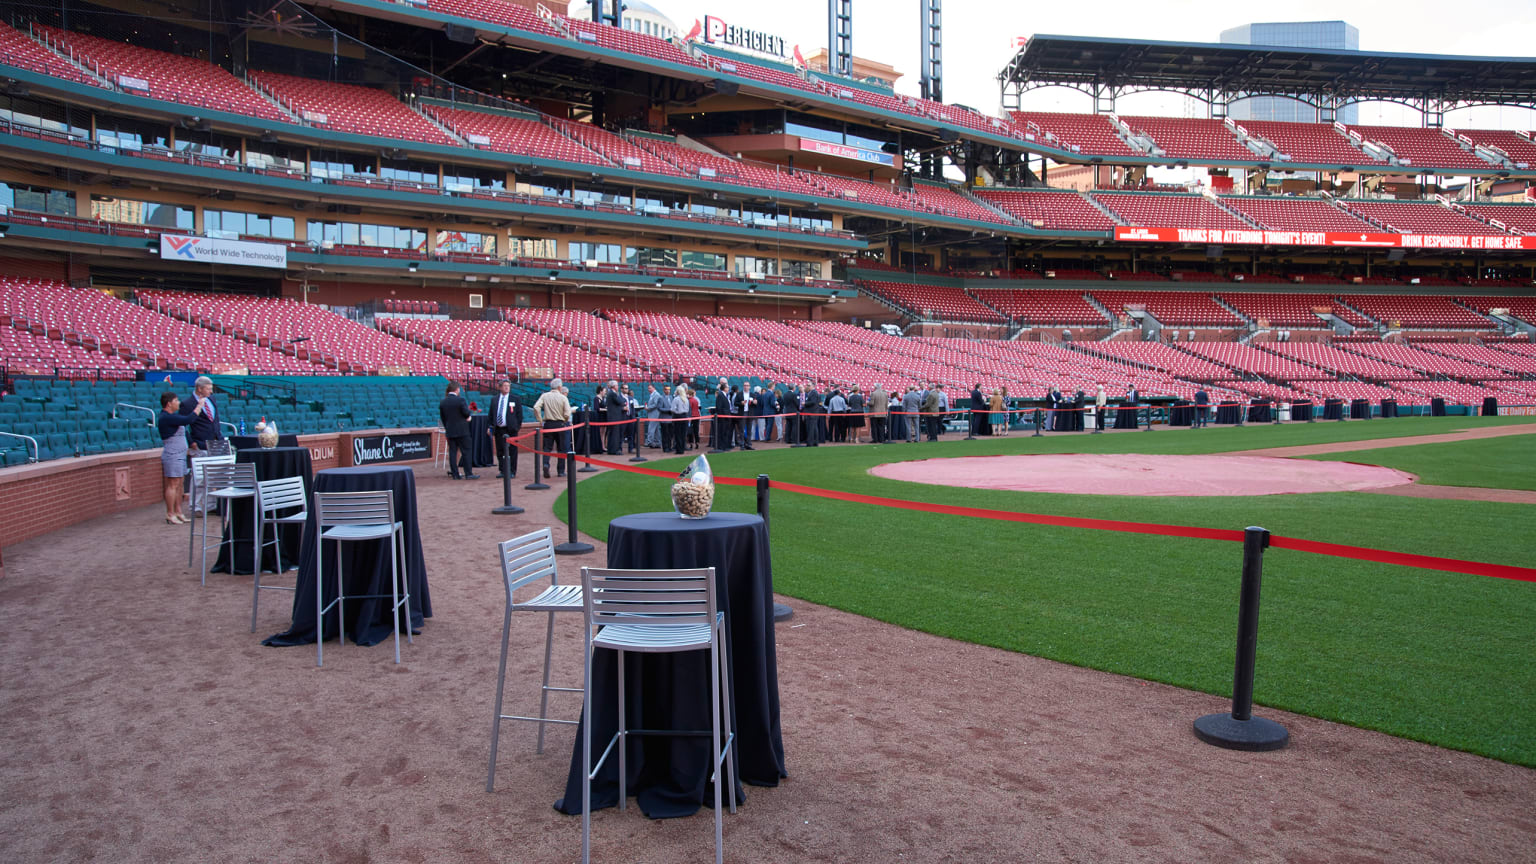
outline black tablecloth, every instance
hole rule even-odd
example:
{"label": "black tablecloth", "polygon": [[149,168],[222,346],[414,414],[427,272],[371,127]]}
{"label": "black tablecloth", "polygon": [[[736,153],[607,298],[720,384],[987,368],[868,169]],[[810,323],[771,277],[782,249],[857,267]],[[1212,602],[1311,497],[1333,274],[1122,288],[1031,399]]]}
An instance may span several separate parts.
{"label": "black tablecloth", "polygon": [[1194,422],[1196,407],[1193,403],[1185,401],[1176,401],[1169,407],[1169,426],[1192,426]]}
{"label": "black tablecloth", "polygon": [[1251,402],[1248,411],[1247,422],[1252,423],[1270,423],[1273,419],[1272,407],[1269,402],[1261,401]]}
{"label": "black tablecloth", "polygon": [[1498,401],[1496,397],[1485,397],[1482,404],[1481,416],[1498,416]]}
{"label": "black tablecloth", "polygon": [[470,448],[471,466],[476,467],[496,466],[494,438],[489,434],[490,422],[489,414],[475,414],[470,417]]}
{"label": "black tablecloth", "polygon": [[1343,400],[1334,398],[1325,398],[1322,419],[1335,421],[1343,419]]}
{"label": "black tablecloth", "polygon": [[[293,446],[264,449],[257,447],[237,450],[236,462],[255,464],[258,482],[297,476],[304,479],[306,501],[312,488],[312,463],[309,448]],[[221,546],[218,558],[212,568],[213,572],[230,572],[231,544],[233,548],[234,573],[250,575],[251,556],[253,499],[241,498],[230,501],[230,515],[225,530],[233,532],[233,543]],[[281,535],[281,554],[284,567],[292,567],[300,564],[302,531],[298,525],[274,526]],[[277,547],[269,546],[262,550],[261,566],[264,571],[277,572]]]}
{"label": "black tablecloth", "polygon": [[[737,782],[771,787],[787,776],[780,721],[773,614],[772,579],[767,528],[756,514],[721,512],[700,520],[685,520],[668,512],[633,514],[615,519],[608,528],[608,567],[650,569],[715,566],[720,607],[725,611],[738,757]],[[710,729],[708,651],[626,656],[628,728],[667,729]],[[651,818],[687,816],[712,799],[708,737],[636,736],[629,740],[627,789]],[[593,662],[593,760],[617,729],[616,652],[596,651]],[[578,814],[581,806],[581,731],[578,727],[564,798],[554,804],[563,813]],[[594,810],[617,804],[617,757],[611,755],[591,787]]]}
{"label": "black tablecloth", "polygon": [[1139,428],[1138,416],[1140,408],[1133,406],[1115,408],[1115,417],[1114,428],[1119,429],[1134,429]]}
{"label": "black tablecloth", "polygon": [[[261,447],[257,435],[231,435],[227,439],[231,447],[237,450],[254,449]],[[299,447],[296,434],[279,434],[276,447]]]}
{"label": "black tablecloth", "polygon": [[1394,418],[1399,416],[1397,403],[1395,399],[1384,399],[1381,400],[1380,407],[1381,412],[1380,416],[1384,418]]}
{"label": "black tablecloth", "polygon": [[1372,413],[1372,407],[1370,403],[1367,399],[1352,399],[1350,405],[1350,415],[1351,419],[1371,419]]}
{"label": "black tablecloth", "polygon": [[[313,489],[318,492],[393,491],[397,519],[403,522],[406,554],[404,563],[410,595],[410,622],[413,632],[418,632],[425,618],[432,616],[426,569],[419,535],[414,477],[411,468],[399,466],[372,466],[328,469],[315,474]],[[352,600],[345,604],[347,613],[346,632],[358,645],[373,645],[390,638],[394,628],[390,600],[390,558],[388,540],[349,542],[342,558],[347,571],[345,582],[349,594],[383,594],[383,600]],[[315,637],[316,540],[315,509],[311,506],[304,530],[291,625],[288,631],[268,637],[262,644],[272,646],[313,644]],[[322,606],[335,598],[336,543],[327,541],[324,548],[326,574]],[[335,608],[327,612],[325,631],[329,638],[338,632]]]}
{"label": "black tablecloth", "polygon": [[1445,399],[1436,397],[1431,400],[1431,416],[1447,416]]}
{"label": "black tablecloth", "polygon": [[1312,419],[1313,409],[1313,403],[1309,400],[1301,400],[1291,402],[1291,411],[1290,416],[1292,421],[1300,421],[1304,422]]}
{"label": "black tablecloth", "polygon": [[1216,409],[1214,422],[1217,424],[1234,424],[1238,423],[1241,416],[1241,405],[1236,403],[1219,403]]}

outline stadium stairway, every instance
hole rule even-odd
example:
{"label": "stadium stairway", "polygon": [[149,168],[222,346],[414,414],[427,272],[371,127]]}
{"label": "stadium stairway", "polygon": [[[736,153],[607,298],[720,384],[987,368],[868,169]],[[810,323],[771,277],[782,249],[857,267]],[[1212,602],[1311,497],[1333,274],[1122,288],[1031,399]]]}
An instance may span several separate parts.
{"label": "stadium stairway", "polygon": [[472,146],[466,139],[450,126],[438,119],[416,102],[412,101],[404,103],[408,109],[436,128],[459,145],[467,148]]}
{"label": "stadium stairway", "polygon": [[1127,225],[1126,221],[1118,214],[1093,197],[1085,191],[1079,190],[1076,194],[1091,205],[1097,210],[1102,213],[1116,225]]}
{"label": "stadium stairway", "polygon": [[1264,227],[1251,217],[1231,206],[1219,196],[1209,196],[1209,199],[1220,209],[1251,227],[1261,231]]}

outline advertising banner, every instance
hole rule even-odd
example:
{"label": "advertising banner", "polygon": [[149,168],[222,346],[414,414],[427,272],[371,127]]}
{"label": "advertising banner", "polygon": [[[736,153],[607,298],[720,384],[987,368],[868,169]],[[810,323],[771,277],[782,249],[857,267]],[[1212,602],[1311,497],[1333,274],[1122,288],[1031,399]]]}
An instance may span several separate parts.
{"label": "advertising banner", "polygon": [[894,166],[894,155],[888,153],[801,137],[800,146],[801,151],[814,153],[887,166]]}
{"label": "advertising banner", "polygon": [[1283,231],[1251,229],[1214,229],[1120,226],[1115,228],[1115,241],[1133,241],[1225,245],[1229,244],[1280,245],[1369,248],[1440,249],[1463,250],[1536,250],[1536,236],[1496,235],[1448,235]]}
{"label": "advertising banner", "polygon": [[431,433],[402,433],[389,435],[361,436],[353,439],[353,466],[359,466],[426,459],[432,458]]}
{"label": "advertising banner", "polygon": [[285,268],[287,264],[287,246],[282,244],[263,243],[202,237],[168,235],[162,234],[160,238],[160,259],[165,260],[191,261],[197,263],[276,268]]}

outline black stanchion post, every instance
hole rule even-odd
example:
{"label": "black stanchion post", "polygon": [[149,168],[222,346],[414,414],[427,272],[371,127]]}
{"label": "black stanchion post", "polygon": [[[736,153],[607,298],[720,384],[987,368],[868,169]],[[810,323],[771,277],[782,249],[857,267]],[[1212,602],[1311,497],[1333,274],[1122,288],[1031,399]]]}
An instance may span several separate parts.
{"label": "black stanchion post", "polygon": [[1270,409],[1272,414],[1272,425],[1280,425],[1280,402],[1277,400],[1273,402],[1272,401]]}
{"label": "black stanchion post", "polygon": [[[502,471],[503,502],[502,506],[494,508],[490,511],[494,514],[513,515],[523,513],[525,509],[511,504],[511,477],[509,469]],[[509,454],[508,450],[510,443],[506,437],[502,437],[500,441],[500,449],[499,458],[502,465],[510,468]]]}
{"label": "black stanchion post", "polygon": [[968,416],[968,434],[964,440],[975,440],[977,436],[975,434],[977,423],[977,408],[973,405]]}
{"label": "black stanchion post", "polygon": [[[1146,423],[1143,431],[1153,431],[1153,407],[1149,404],[1144,406]],[[1139,407],[1137,411],[1138,418],[1141,414],[1143,409]]]}
{"label": "black stanchion post", "polygon": [[[531,491],[539,491],[551,488],[548,484],[543,483],[541,479],[541,446],[547,446],[547,442],[540,442],[544,436],[542,431],[535,431],[531,438],[533,445],[529,449],[532,462],[533,474],[533,482],[526,484],[524,488]],[[542,421],[540,425],[542,430]]]}
{"label": "black stanchion post", "polygon": [[1276,750],[1285,747],[1289,733],[1281,724],[1251,715],[1263,555],[1269,543],[1269,531],[1259,527],[1247,527],[1245,532],[1232,708],[1231,712],[1206,715],[1194,721],[1195,735],[1207,743],[1229,749],[1252,751]]}
{"label": "black stanchion post", "polygon": [[[765,531],[771,536],[771,530],[769,508],[769,476],[765,474],[758,474],[756,481],[756,500],[757,512],[764,522]],[[774,622],[789,620],[793,615],[793,610],[785,604],[774,602],[773,607]]]}
{"label": "black stanchion post", "polygon": [[[581,454],[584,459],[590,459],[591,453],[591,439],[594,429],[599,431],[603,428],[593,425],[592,412],[588,411],[586,422],[579,431],[582,445]],[[587,462],[583,462],[581,468],[577,469],[582,473],[592,473],[598,471],[597,467]]]}
{"label": "black stanchion post", "polygon": [[1306,412],[1307,412],[1306,422],[1311,423],[1315,423],[1315,417],[1314,404],[1308,400]]}
{"label": "black stanchion post", "polygon": [[640,450],[643,439],[643,428],[641,425],[638,415],[634,420],[633,456],[627,461],[634,463],[645,462],[649,460],[641,454]]}
{"label": "black stanchion post", "polygon": [[568,449],[565,457],[567,465],[566,475],[568,482],[567,494],[568,508],[567,518],[568,526],[568,541],[554,547],[555,554],[566,555],[586,554],[594,551],[594,546],[577,540],[577,498],[576,463],[574,449]]}
{"label": "black stanchion post", "polygon": [[1042,437],[1042,410],[1038,407],[1034,409],[1034,421],[1035,429],[1033,435],[1030,437]]}
{"label": "black stanchion post", "polygon": [[1091,434],[1103,434],[1105,417],[1107,413],[1107,402],[1105,406],[1095,406],[1093,430],[1091,430]]}

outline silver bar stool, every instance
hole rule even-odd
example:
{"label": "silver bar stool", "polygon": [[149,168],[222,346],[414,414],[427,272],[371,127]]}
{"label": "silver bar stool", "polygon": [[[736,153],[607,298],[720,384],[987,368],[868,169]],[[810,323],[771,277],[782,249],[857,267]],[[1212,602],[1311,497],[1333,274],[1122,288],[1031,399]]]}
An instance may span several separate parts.
{"label": "silver bar stool", "polygon": [[[409,618],[409,590],[404,574],[406,552],[403,523],[396,519],[392,492],[386,491],[340,492],[317,492],[313,493],[316,516],[316,579],[315,586],[317,666],[323,666],[324,614],[334,605],[338,610],[338,642],[345,642],[345,570],[342,553],[343,543],[376,540],[389,540],[391,568],[391,593],[394,634],[395,664],[400,663],[401,606],[406,606],[405,630],[408,642],[412,642]],[[328,604],[323,604],[323,547],[326,540],[337,541],[337,596]],[[352,595],[352,599],[383,599],[383,594]]]}
{"label": "silver bar stool", "polygon": [[[204,465],[202,480],[203,500],[201,579],[205,586],[208,569],[207,553],[210,548],[218,549],[227,543],[230,548],[230,571],[234,573],[234,535],[230,521],[232,500],[250,498],[252,505],[251,533],[253,553],[252,569],[260,572],[259,509],[257,505],[257,483],[255,466],[251,463]],[[216,505],[221,515],[221,534],[213,544],[208,543],[208,510]]]}
{"label": "silver bar stool", "polygon": [[204,467],[212,465],[235,465],[235,456],[230,454],[216,456],[210,455],[193,456],[190,460],[189,511],[192,515],[189,521],[189,546],[188,567],[192,566],[196,560],[196,539],[198,535],[197,519],[200,514],[205,520],[208,515],[202,482]]}
{"label": "silver bar stool", "polygon": [[[582,862],[590,863],[591,782],[615,747],[618,753],[619,809],[626,809],[626,745],[629,734],[693,735],[695,730],[630,730],[626,726],[624,653],[656,653],[706,650],[710,651],[710,690],[712,725],[711,780],[714,790],[715,864],[723,864],[723,832],[721,766],[725,764],[730,812],[736,813],[734,750],[735,737],[731,725],[729,670],[724,615],[718,608],[714,567],[680,570],[625,570],[582,567],[581,574],[587,645],[584,655],[583,758],[582,799]],[[601,647],[617,651],[618,697],[618,729],[607,743],[596,765],[592,761],[592,730],[591,721],[593,652]]]}
{"label": "silver bar stool", "polygon": [[[283,573],[288,569],[281,559],[281,527],[285,525],[304,525],[308,519],[306,494],[303,477],[290,477],[257,482],[260,527],[257,560],[260,561],[260,551],[269,545],[274,547],[276,558],[276,572]],[[254,574],[252,617],[251,632],[255,632],[258,610],[260,590],[295,591],[294,586],[262,585],[260,568]],[[268,525],[272,526],[271,539],[266,539]]]}
{"label": "silver bar stool", "polygon": [[[487,791],[493,791],[501,720],[508,719],[539,722],[537,752],[542,753],[547,723],[576,724],[576,720],[549,719],[547,709],[549,692],[583,693],[583,688],[553,687],[549,686],[553,628],[556,612],[580,613],[583,609],[580,583],[559,584],[551,529],[544,528],[499,544],[503,584],[506,592],[502,643],[491,738]],[[511,622],[513,611],[547,612],[547,622],[539,717],[506,715],[502,711]],[[548,584],[535,595],[521,602],[515,600],[514,591],[548,579]]]}

